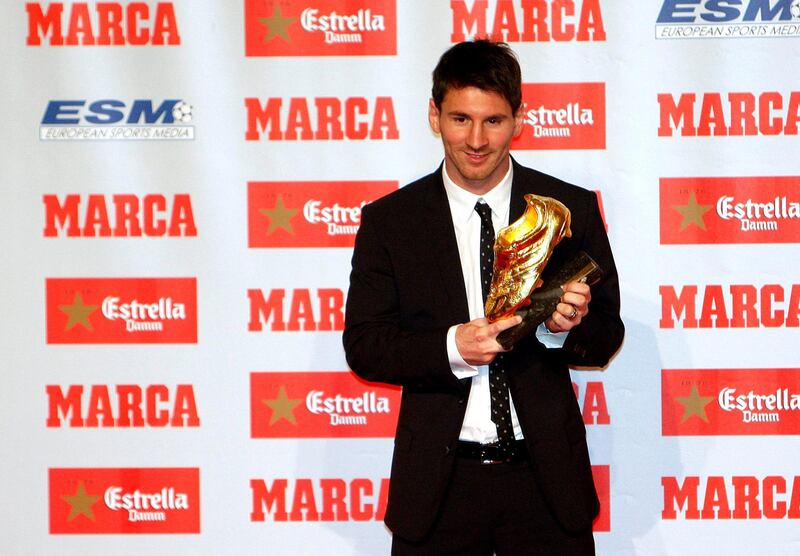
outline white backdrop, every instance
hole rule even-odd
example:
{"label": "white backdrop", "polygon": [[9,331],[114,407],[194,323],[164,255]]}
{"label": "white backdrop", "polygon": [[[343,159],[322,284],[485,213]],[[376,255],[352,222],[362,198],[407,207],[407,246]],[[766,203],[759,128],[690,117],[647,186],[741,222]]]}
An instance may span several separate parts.
{"label": "white backdrop", "polygon": [[[622,3],[605,0],[375,1],[302,0],[227,2],[27,2],[6,0],[0,5],[4,131],[0,137],[3,251],[2,341],[5,387],[0,390],[3,494],[0,508],[2,554],[387,554],[391,538],[380,520],[380,483],[388,474],[398,394],[349,380],[336,315],[347,286],[352,237],[361,204],[433,170],[441,162],[441,145],[426,124],[431,70],[454,36],[505,27],[522,64],[529,110],[591,110],[591,123],[550,125],[556,138],[534,140],[513,152],[518,161],[600,193],[620,276],[626,340],[606,372],[573,371],[581,403],[588,388],[603,417],[586,418],[592,461],[611,472],[605,524],[596,534],[599,555],[795,554],[800,553],[798,459],[800,364],[797,346],[800,291],[796,286],[800,168],[792,153],[797,143],[799,28],[789,0],[726,2],[661,0]],[[166,508],[159,523],[132,524],[130,514],[109,504],[110,487],[153,502],[164,487],[188,495],[188,508]],[[336,36],[350,44],[327,44],[312,18],[334,13],[354,17],[334,21],[352,28]],[[765,232],[742,232],[739,218],[716,209],[723,196],[740,205]],[[126,331],[125,318],[109,309],[109,302],[147,305],[128,322],[163,329]],[[335,237],[308,203],[314,201],[343,227]],[[270,129],[291,135],[287,118],[297,123],[298,140],[270,138]],[[120,402],[117,385],[128,385],[143,398]],[[170,227],[177,195],[189,195],[190,210],[181,209]],[[777,198],[789,208],[777,216],[763,208]],[[753,298],[738,297],[731,286],[751,286]],[[743,405],[724,404],[731,387]],[[80,397],[84,423],[72,426]],[[130,210],[142,232],[121,216]]]}

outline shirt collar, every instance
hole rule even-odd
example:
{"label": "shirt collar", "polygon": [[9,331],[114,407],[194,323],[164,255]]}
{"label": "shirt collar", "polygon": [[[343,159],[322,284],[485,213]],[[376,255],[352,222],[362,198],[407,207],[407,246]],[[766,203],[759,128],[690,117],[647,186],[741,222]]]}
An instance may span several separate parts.
{"label": "shirt collar", "polygon": [[491,207],[494,217],[500,217],[502,222],[507,222],[511,195],[511,187],[513,179],[513,164],[509,164],[509,170],[497,185],[484,195],[477,195],[466,190],[455,184],[448,174],[444,163],[442,169],[442,176],[453,219],[457,223],[463,223],[469,220],[473,215],[477,215],[474,208],[478,200],[482,199]]}

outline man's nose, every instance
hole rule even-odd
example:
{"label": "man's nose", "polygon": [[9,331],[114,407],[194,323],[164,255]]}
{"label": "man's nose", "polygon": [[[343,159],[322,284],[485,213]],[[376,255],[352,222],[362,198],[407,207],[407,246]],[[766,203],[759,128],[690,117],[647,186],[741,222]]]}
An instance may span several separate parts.
{"label": "man's nose", "polygon": [[474,124],[471,128],[467,140],[467,146],[473,150],[479,150],[488,143],[482,124]]}

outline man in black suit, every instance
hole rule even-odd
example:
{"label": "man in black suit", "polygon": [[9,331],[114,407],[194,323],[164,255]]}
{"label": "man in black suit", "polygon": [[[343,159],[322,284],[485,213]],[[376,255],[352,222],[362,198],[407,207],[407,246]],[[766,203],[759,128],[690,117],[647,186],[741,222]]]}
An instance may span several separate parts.
{"label": "man in black suit", "polygon": [[[509,156],[510,141],[521,131],[524,116],[519,65],[512,51],[503,43],[476,41],[456,44],[442,56],[434,72],[428,123],[443,140],[445,163],[433,173],[364,207],[354,250],[343,339],[348,363],[355,373],[368,380],[401,385],[403,390],[393,458],[386,523],[393,533],[392,554],[595,554],[591,525],[599,509],[585,439],[585,430],[567,366],[604,367],[620,346],[624,330],[619,314],[618,277],[595,194],[520,165]],[[555,249],[543,277],[583,249],[598,262],[605,275],[593,288],[579,282],[567,283],[557,309],[539,328],[506,352],[495,339],[500,332],[521,322],[516,316],[489,324],[483,313],[486,243],[499,229],[522,216],[526,192],[556,198],[571,210],[572,234]]]}

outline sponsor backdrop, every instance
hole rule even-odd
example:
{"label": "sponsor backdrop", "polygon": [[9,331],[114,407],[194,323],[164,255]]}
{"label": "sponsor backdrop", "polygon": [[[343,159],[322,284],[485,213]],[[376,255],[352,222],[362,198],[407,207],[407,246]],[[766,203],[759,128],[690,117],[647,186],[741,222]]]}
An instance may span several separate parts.
{"label": "sponsor backdrop", "polygon": [[800,239],[800,164],[794,155],[800,121],[800,0],[650,0],[443,0],[7,1],[1,4],[4,128],[0,137],[3,257],[3,381],[0,394],[2,554],[386,554],[391,538],[382,523],[400,390],[359,381],[347,370],[340,339],[353,240],[364,205],[437,167],[442,147],[426,125],[430,73],[439,55],[454,42],[484,34],[510,41],[523,64],[526,125],[512,152],[519,161],[597,192],[620,270],[627,336],[623,349],[605,372],[573,371],[573,381],[588,433],[602,512],[594,526],[600,555],[797,555],[800,545],[800,350],[800,287],[796,273]]}

